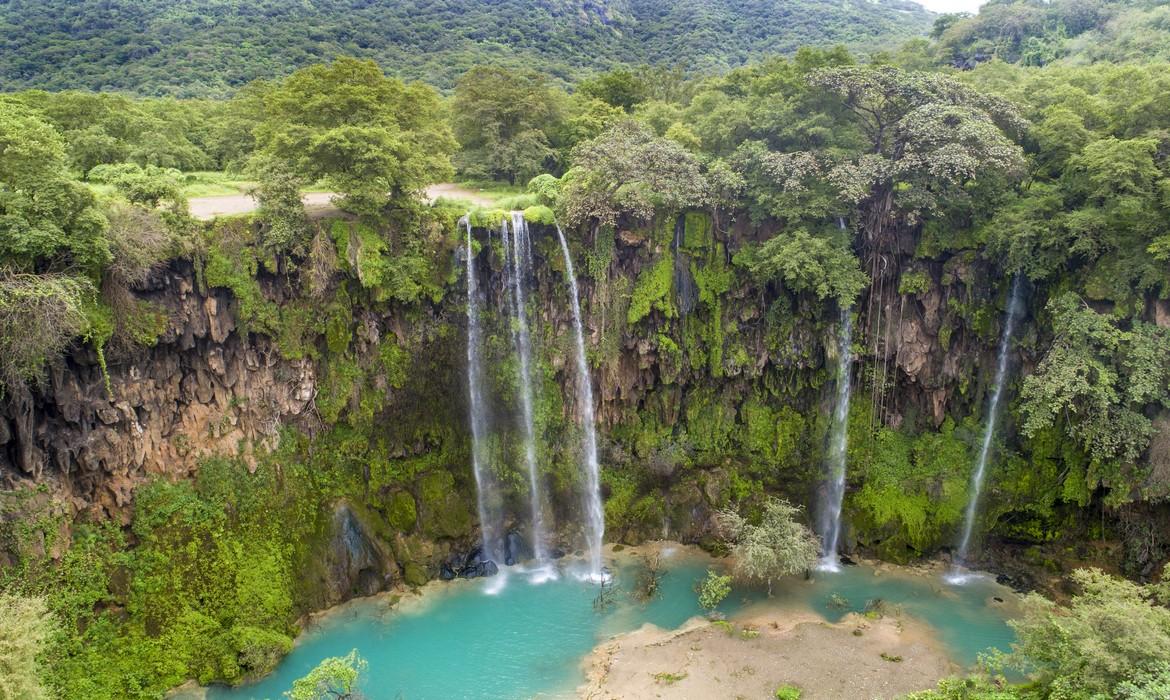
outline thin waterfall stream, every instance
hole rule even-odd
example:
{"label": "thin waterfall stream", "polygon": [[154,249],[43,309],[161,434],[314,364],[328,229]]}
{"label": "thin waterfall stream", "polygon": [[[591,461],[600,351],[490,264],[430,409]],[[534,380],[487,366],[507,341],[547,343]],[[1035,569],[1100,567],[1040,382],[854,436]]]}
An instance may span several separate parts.
{"label": "thin waterfall stream", "polygon": [[472,463],[477,489],[477,509],[480,522],[483,558],[500,561],[502,521],[498,506],[497,488],[485,454],[486,444],[487,422],[483,397],[483,375],[480,354],[482,343],[482,332],[480,322],[479,294],[472,237],[472,227],[468,216],[461,219],[466,229],[466,258],[468,331],[467,344],[467,375],[469,391],[469,406],[472,437]]}
{"label": "thin waterfall stream", "polygon": [[1010,355],[1010,344],[1019,310],[1022,278],[1018,273],[1013,279],[997,355],[996,372],[978,459],[971,481],[970,495],[965,514],[961,538],[955,559],[955,570],[946,578],[953,583],[964,583],[967,577],[960,572],[966,563],[974,527],[999,414]]}
{"label": "thin waterfall stream", "polygon": [[603,569],[601,552],[605,523],[600,491],[599,465],[596,436],[595,419],[591,378],[586,359],[578,289],[570,252],[562,230],[558,225],[557,232],[564,258],[566,274],[571,292],[571,302],[573,314],[576,362],[578,375],[577,388],[577,401],[584,433],[583,446],[586,483],[584,497],[587,517],[586,532],[590,570],[589,579],[600,581],[605,580],[606,576]]}
{"label": "thin waterfall stream", "polygon": [[526,222],[521,212],[513,212],[511,236],[509,240],[506,222],[502,229],[505,255],[511,267],[510,284],[510,303],[513,320],[511,325],[513,342],[519,365],[518,395],[521,410],[524,459],[529,483],[533,556],[538,563],[544,565],[548,560],[547,543],[548,539],[543,514],[543,495],[537,461],[533,406],[533,394],[531,370],[531,341],[527,315],[527,301],[525,288],[531,273],[531,243]]}
{"label": "thin waterfall stream", "polygon": [[838,338],[838,362],[836,382],[836,396],[826,464],[828,474],[826,495],[820,509],[820,532],[822,539],[822,558],[818,568],[822,570],[839,571],[838,549],[841,529],[841,515],[846,481],[849,409],[851,394],[852,344],[852,322],[850,309],[844,307],[840,312],[840,324]]}

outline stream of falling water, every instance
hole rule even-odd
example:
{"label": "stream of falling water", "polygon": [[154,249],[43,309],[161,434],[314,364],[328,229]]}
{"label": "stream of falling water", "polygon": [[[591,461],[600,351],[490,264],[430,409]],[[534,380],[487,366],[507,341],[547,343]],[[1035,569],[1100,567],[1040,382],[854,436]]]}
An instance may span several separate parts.
{"label": "stream of falling water", "polygon": [[841,309],[837,375],[837,389],[827,459],[828,475],[826,495],[820,509],[820,531],[823,543],[822,558],[818,568],[834,572],[840,568],[837,552],[840,536],[842,507],[846,481],[849,409],[851,394],[852,344],[852,324],[850,309]]}
{"label": "stream of falling water", "polygon": [[481,530],[483,557],[502,562],[501,529],[501,516],[498,505],[497,488],[485,454],[487,426],[483,398],[483,381],[480,351],[482,344],[482,331],[480,325],[479,296],[472,239],[472,228],[468,216],[461,219],[466,229],[467,301],[468,324],[467,357],[470,419],[472,434],[472,464],[477,487],[477,507]]}
{"label": "stream of falling water", "polygon": [[1010,353],[1010,343],[1019,309],[1021,288],[1021,276],[1017,274],[1013,279],[1002,332],[998,349],[996,371],[978,460],[972,476],[969,499],[965,514],[964,523],[955,561],[955,570],[948,576],[948,580],[957,583],[963,583],[967,577],[959,570],[965,566],[982,491],[1000,408]]}
{"label": "stream of falling water", "polygon": [[511,326],[514,346],[519,363],[518,393],[521,410],[524,446],[524,457],[529,483],[533,556],[539,564],[543,565],[548,562],[547,535],[544,519],[543,497],[537,461],[533,408],[533,395],[531,369],[531,342],[527,314],[526,285],[531,273],[531,246],[527,225],[522,212],[513,212],[511,237],[509,241],[506,224],[503,229],[505,257],[510,259],[510,303],[513,319]]}
{"label": "stream of falling water", "polygon": [[586,531],[591,579],[599,581],[606,579],[602,564],[601,550],[604,534],[604,515],[601,499],[598,455],[596,437],[595,418],[591,378],[586,359],[578,289],[570,252],[565,237],[558,225],[557,231],[564,258],[566,274],[570,288],[575,335],[574,335],[578,376],[577,387],[577,398],[584,434],[583,447],[586,484],[584,492],[585,508],[587,516]]}

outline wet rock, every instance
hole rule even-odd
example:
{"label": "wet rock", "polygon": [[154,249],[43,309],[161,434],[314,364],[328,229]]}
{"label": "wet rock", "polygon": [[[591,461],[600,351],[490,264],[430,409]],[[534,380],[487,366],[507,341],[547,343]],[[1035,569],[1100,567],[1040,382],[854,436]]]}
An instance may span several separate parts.
{"label": "wet rock", "polygon": [[532,557],[532,552],[525,541],[518,532],[513,531],[508,533],[505,539],[505,565],[512,566],[521,561]]}
{"label": "wet rock", "polygon": [[324,544],[322,594],[323,602],[327,605],[332,605],[354,597],[370,595],[384,589],[393,578],[392,573],[397,570],[392,558],[351,506],[343,502],[335,507],[332,519],[330,537]]}

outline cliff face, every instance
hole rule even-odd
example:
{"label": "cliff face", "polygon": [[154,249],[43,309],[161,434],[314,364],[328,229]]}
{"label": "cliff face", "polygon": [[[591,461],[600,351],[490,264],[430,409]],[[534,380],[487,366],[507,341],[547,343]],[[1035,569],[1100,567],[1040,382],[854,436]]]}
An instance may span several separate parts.
{"label": "cliff face", "polygon": [[[458,230],[444,234],[430,261],[436,292],[404,301],[400,292],[373,284],[365,232],[345,222],[323,222],[313,248],[336,246],[328,280],[311,282],[315,261],[255,268],[245,288],[204,273],[203,262],[175,261],[136,293],[169,311],[169,328],[154,347],[108,357],[109,390],[93,351],[81,346],[52,367],[44,383],[0,400],[0,485],[9,490],[44,484],[65,511],[128,521],[135,487],[152,478],[187,479],[209,455],[234,455],[250,470],[281,444],[312,467],[357,478],[361,489],[345,492],[376,520],[385,557],[339,562],[343,589],[362,592],[411,568],[416,576],[435,575],[443,556],[473,539],[474,481],[470,472],[465,381],[465,294]],[[691,213],[646,227],[569,233],[578,273],[601,432],[608,538],[632,542],[659,536],[700,542],[709,536],[712,510],[773,491],[813,510],[822,477],[824,444],[832,403],[839,313],[834,303],[751,280],[733,258],[746,245],[776,233],[744,222],[721,223],[704,213]],[[907,240],[855,308],[856,391],[851,419],[847,544],[899,560],[949,545],[959,524],[1008,288],[972,255],[924,256]],[[532,303],[539,458],[562,546],[572,550],[578,542],[579,476],[568,292],[555,230],[533,225]],[[493,467],[507,486],[504,507],[509,526],[523,528],[528,510],[519,454],[515,388],[499,234],[477,228],[479,276],[487,290],[484,356],[493,439]],[[1058,504],[1059,475],[1037,476],[1026,468],[1038,447],[1016,442],[1010,415],[1004,420],[1005,464],[988,491],[987,524],[1018,542],[1050,540],[1045,528],[1075,526],[1077,514]],[[1018,348],[1035,347],[1037,334],[1029,311],[1021,321]],[[1027,352],[1012,351],[1016,374],[1033,363]]]}
{"label": "cliff face", "polygon": [[254,452],[273,449],[282,423],[306,428],[312,424],[311,410],[316,388],[313,362],[283,359],[266,336],[245,336],[237,331],[231,294],[223,289],[197,290],[191,264],[177,261],[172,267],[159,272],[138,295],[165,308],[171,321],[155,347],[108,357],[109,392],[94,351],[83,345],[51,366],[44,383],[5,397],[0,407],[0,480],[5,488],[43,482],[78,511],[88,511],[96,517],[126,517],[135,487],[152,477],[181,478],[192,475],[203,457],[240,454],[247,463],[254,464]]}

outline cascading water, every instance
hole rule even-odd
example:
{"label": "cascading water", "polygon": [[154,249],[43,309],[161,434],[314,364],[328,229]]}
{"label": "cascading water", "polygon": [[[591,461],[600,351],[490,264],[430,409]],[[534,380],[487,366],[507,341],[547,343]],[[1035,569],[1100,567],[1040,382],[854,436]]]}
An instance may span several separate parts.
{"label": "cascading water", "polygon": [[851,393],[852,341],[852,322],[850,309],[842,309],[840,322],[836,398],[830,434],[830,443],[827,457],[828,477],[826,494],[820,509],[820,532],[823,544],[822,558],[818,569],[833,571],[840,569],[837,554],[841,525],[841,515],[846,479],[849,409]]}
{"label": "cascading water", "polygon": [[502,230],[505,255],[511,268],[510,281],[510,305],[514,321],[512,325],[512,337],[519,363],[519,375],[518,390],[523,425],[524,455],[529,482],[533,554],[537,562],[542,564],[547,561],[547,540],[543,512],[543,498],[537,463],[533,409],[533,396],[531,370],[531,342],[527,317],[527,308],[525,288],[531,268],[530,241],[526,222],[521,212],[512,212],[512,234],[509,240],[506,223]]}
{"label": "cascading water", "polygon": [[472,433],[472,464],[477,487],[477,507],[481,528],[483,557],[495,561],[502,561],[501,523],[495,479],[491,473],[485,453],[487,428],[483,397],[483,379],[480,355],[482,332],[480,326],[479,295],[472,242],[472,228],[468,216],[461,220],[466,229],[466,247],[468,314],[467,366],[470,418]]}
{"label": "cascading water", "polygon": [[1021,276],[1017,274],[1013,280],[997,355],[997,363],[993,389],[991,396],[979,455],[975,470],[972,475],[969,500],[966,510],[963,528],[955,563],[955,570],[947,579],[960,584],[966,580],[959,570],[965,563],[969,548],[991,448],[996,427],[1008,366],[1010,351],[1010,343],[1019,309],[1022,284]]}
{"label": "cascading water", "polygon": [[602,565],[601,549],[604,533],[604,514],[601,500],[598,453],[597,448],[592,386],[586,359],[578,290],[570,252],[562,230],[557,225],[557,232],[564,257],[566,273],[571,292],[571,298],[575,335],[576,362],[578,371],[577,400],[582,419],[584,434],[583,446],[586,483],[584,496],[587,518],[586,529],[591,579],[601,581],[605,576]]}

